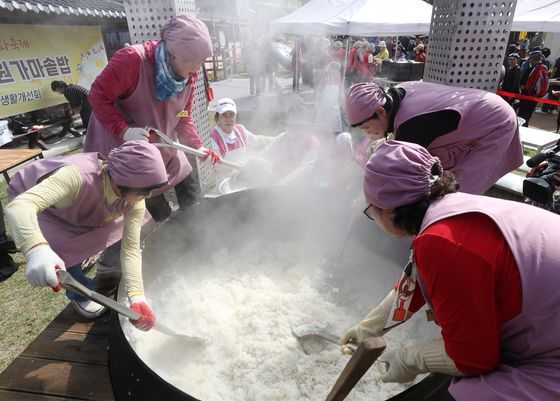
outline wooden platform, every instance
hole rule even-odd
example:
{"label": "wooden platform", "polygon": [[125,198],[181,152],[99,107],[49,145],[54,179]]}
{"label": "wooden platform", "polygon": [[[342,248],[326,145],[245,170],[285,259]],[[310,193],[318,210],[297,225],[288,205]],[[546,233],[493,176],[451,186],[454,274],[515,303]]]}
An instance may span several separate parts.
{"label": "wooden platform", "polygon": [[108,372],[107,361],[109,322],[109,314],[94,322],[81,321],[69,304],[47,327],[0,375],[0,401],[62,401],[73,400],[114,401],[113,394]]}

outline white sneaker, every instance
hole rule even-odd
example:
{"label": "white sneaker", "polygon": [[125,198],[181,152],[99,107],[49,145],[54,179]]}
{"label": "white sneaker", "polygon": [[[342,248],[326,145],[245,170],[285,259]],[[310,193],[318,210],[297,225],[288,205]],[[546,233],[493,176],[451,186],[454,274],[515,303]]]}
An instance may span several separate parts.
{"label": "white sneaker", "polygon": [[76,301],[74,300],[71,302],[76,312],[82,317],[89,320],[94,320],[106,313],[108,309],[104,306],[90,300],[80,301]]}

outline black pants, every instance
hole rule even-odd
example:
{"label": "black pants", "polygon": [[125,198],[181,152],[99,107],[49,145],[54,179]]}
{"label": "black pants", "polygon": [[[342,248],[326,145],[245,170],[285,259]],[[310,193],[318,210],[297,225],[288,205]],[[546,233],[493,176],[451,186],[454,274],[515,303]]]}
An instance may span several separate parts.
{"label": "black pants", "polygon": [[[189,176],[175,187],[175,192],[180,209],[184,209],[193,205],[196,201],[199,195],[198,184],[193,171]],[[146,207],[155,221],[159,222],[168,218],[172,212],[168,202],[165,198],[164,194],[160,194],[160,195],[146,199]]]}
{"label": "black pants", "polygon": [[[18,266],[11,257],[6,250],[0,247],[0,282],[5,280],[18,270]],[[4,221],[2,205],[0,203],[0,241],[7,241],[8,239],[6,232]]]}
{"label": "black pants", "polygon": [[87,130],[90,118],[92,113],[92,109],[89,103],[90,102],[85,101],[82,105],[80,111],[80,117],[81,117],[84,128]]}
{"label": "black pants", "polygon": [[519,102],[518,111],[518,117],[524,118],[525,122],[522,126],[527,127],[529,126],[529,122],[534,111],[536,107],[537,103],[533,101],[524,100],[520,100]]}
{"label": "black pants", "polygon": [[[541,108],[542,111],[545,112],[552,112],[552,111],[557,109],[557,106],[546,103],[544,103]],[[552,95],[552,89],[553,88],[549,87],[548,94],[548,98],[551,100],[559,100],[558,96],[556,96]]]}
{"label": "black pants", "polygon": [[448,390],[443,394],[443,395],[440,401],[456,401],[456,399],[450,394]]}

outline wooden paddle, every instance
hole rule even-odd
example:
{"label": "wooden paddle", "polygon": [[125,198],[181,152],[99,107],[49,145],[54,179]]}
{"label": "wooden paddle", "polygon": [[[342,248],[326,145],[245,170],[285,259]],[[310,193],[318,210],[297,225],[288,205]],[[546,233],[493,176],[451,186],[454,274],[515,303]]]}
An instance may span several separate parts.
{"label": "wooden paddle", "polygon": [[359,344],[357,348],[343,370],[326,399],[326,401],[343,401],[361,378],[382,353],[386,347],[385,340],[381,337],[370,337]]}

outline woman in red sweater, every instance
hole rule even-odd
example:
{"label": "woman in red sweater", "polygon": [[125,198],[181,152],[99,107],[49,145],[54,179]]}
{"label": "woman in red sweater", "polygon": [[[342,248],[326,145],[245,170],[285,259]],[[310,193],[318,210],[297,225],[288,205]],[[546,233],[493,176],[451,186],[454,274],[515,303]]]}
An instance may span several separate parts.
{"label": "woman in red sweater", "polygon": [[414,236],[411,257],[396,288],[359,323],[345,333],[340,342],[345,353],[349,341],[360,342],[369,337],[382,335],[394,326],[404,322],[423,305],[427,304],[434,319],[441,328],[442,338],[423,345],[406,348],[390,348],[379,358],[389,365],[387,373],[380,379],[385,382],[409,382],[421,373],[436,372],[455,376],[443,400],[560,400],[560,316],[558,284],[560,280],[560,251],[557,245],[557,228],[560,224],[560,216],[520,203],[455,192],[459,186],[452,173],[443,171],[439,160],[418,144],[388,140],[380,146],[367,163],[364,181],[364,194],[369,205],[364,212],[383,230],[396,237]]}

